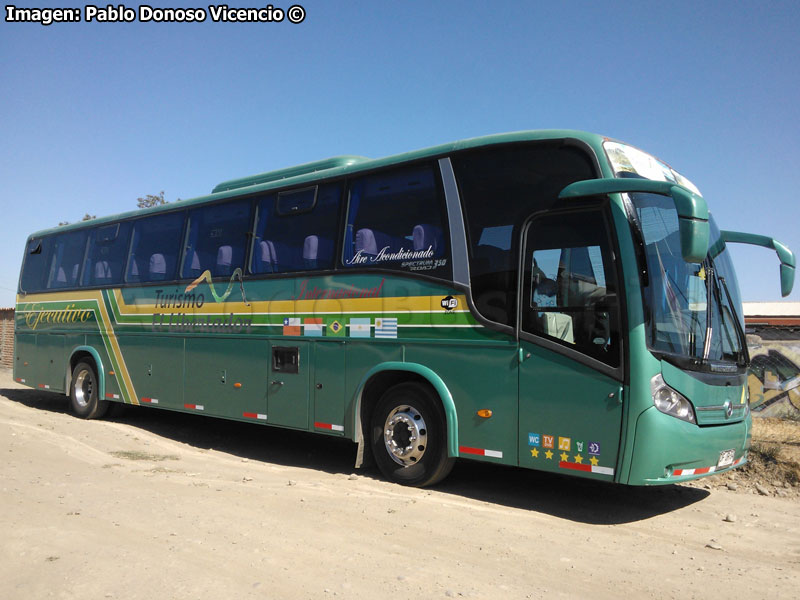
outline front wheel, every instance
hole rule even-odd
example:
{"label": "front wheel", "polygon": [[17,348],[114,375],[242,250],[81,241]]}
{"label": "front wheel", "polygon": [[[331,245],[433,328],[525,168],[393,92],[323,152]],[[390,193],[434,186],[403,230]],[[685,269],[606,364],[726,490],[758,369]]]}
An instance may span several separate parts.
{"label": "front wheel", "polygon": [[99,398],[99,391],[98,378],[94,366],[87,362],[80,362],[74,367],[70,389],[70,403],[73,411],[79,418],[90,419],[100,418],[108,411],[109,402]]}
{"label": "front wheel", "polygon": [[395,385],[384,393],[373,412],[371,420],[371,445],[376,462],[383,475],[389,480],[406,485],[421,487],[435,484],[446,477],[454,466],[454,458],[448,457],[447,453],[445,417],[439,400],[428,387],[412,382]]}

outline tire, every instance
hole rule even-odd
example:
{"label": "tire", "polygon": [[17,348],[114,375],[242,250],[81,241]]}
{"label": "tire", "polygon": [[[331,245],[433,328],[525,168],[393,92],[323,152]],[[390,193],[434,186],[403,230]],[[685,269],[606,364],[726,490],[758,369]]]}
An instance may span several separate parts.
{"label": "tire", "polygon": [[85,419],[92,419],[101,418],[109,408],[109,402],[99,398],[99,386],[98,379],[94,365],[88,362],[79,362],[73,370],[70,388],[70,402],[72,410],[76,416]]}
{"label": "tire", "polygon": [[396,384],[385,392],[376,405],[370,421],[371,445],[375,460],[381,472],[388,480],[405,485],[419,487],[432,485],[447,477],[456,460],[448,456],[445,418],[439,399],[429,387],[412,382]]}

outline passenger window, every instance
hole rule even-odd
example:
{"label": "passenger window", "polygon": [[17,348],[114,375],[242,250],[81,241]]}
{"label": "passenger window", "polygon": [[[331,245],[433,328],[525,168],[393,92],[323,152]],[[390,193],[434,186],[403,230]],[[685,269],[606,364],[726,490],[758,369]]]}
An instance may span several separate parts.
{"label": "passenger window", "polygon": [[200,207],[189,212],[189,229],[181,273],[181,277],[195,279],[208,270],[213,277],[230,277],[237,268],[243,268],[253,203],[249,200]]}
{"label": "passenger window", "polygon": [[349,189],[349,204],[343,258],[343,264],[348,267],[374,267],[398,269],[446,277],[450,277],[449,242],[440,183],[433,168],[427,165],[389,171],[355,180]]}
{"label": "passenger window", "polygon": [[102,286],[120,284],[123,280],[123,275],[128,246],[130,240],[131,222],[124,222],[92,229],[89,234],[87,257],[83,273],[82,285],[87,286]]}
{"label": "passenger window", "polygon": [[132,239],[126,274],[126,282],[154,282],[174,279],[181,246],[185,212],[155,215],[137,220],[133,225]]}
{"label": "passenger window", "polygon": [[523,309],[523,330],[547,338],[616,367],[620,360],[616,286],[608,236],[603,215],[598,211],[550,215],[535,220],[529,228],[527,236],[525,287],[527,296]]}
{"label": "passenger window", "polygon": [[36,238],[29,240],[25,255],[20,283],[20,290],[27,293],[42,291],[45,287],[45,282],[47,270],[47,262],[51,254],[53,236],[42,238]]}
{"label": "passenger window", "polygon": [[265,196],[258,203],[256,228],[250,269],[251,273],[280,273],[310,270],[331,269],[334,265],[335,243],[339,227],[341,184],[333,183]]}
{"label": "passenger window", "polygon": [[59,234],[55,236],[49,266],[47,282],[47,289],[77,287],[80,281],[81,267],[86,249],[87,231],[83,230]]}
{"label": "passenger window", "polygon": [[451,159],[458,182],[467,231],[471,292],[475,308],[486,319],[504,325],[516,325],[519,245],[522,224],[533,213],[551,208],[557,201],[559,192],[567,185],[575,181],[597,177],[592,160],[583,149],[557,141],[545,141],[526,144],[510,144],[457,153]]}

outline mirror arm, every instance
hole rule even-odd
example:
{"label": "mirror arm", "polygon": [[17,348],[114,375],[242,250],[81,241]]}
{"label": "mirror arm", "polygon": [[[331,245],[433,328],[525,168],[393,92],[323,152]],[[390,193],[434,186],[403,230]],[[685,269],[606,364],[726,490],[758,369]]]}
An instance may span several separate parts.
{"label": "mirror arm", "polygon": [[669,196],[673,199],[678,215],[683,259],[688,262],[700,263],[705,259],[708,250],[709,228],[709,212],[704,198],[673,182],[633,178],[606,178],[602,179],[592,179],[575,182],[563,188],[559,194],[559,199],[570,199],[614,193],[652,193]]}
{"label": "mirror arm", "polygon": [[789,296],[793,287],[796,265],[796,261],[794,253],[784,244],[770,237],[756,234],[723,230],[719,233],[721,238],[725,243],[739,243],[758,246],[773,250],[777,253],[780,263],[781,291],[783,297]]}

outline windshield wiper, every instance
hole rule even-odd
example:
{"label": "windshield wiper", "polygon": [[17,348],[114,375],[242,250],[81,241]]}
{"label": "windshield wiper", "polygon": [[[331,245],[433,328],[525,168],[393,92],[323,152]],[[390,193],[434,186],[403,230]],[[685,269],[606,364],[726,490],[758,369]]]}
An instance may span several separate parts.
{"label": "windshield wiper", "polygon": [[712,321],[713,314],[712,311],[713,304],[712,297],[712,281],[714,277],[714,270],[709,260],[704,263],[706,279],[705,278],[706,288],[706,331],[701,362],[706,364],[709,360],[713,330]]}
{"label": "windshield wiper", "polygon": [[[734,313],[735,307],[728,287],[724,277],[719,275],[717,279],[720,283],[722,288],[724,291],[730,308],[729,312],[739,339],[739,348],[737,354],[737,363],[741,363],[746,364],[749,360],[746,341],[746,336],[739,319]],[[723,315],[720,316],[724,319]]]}

